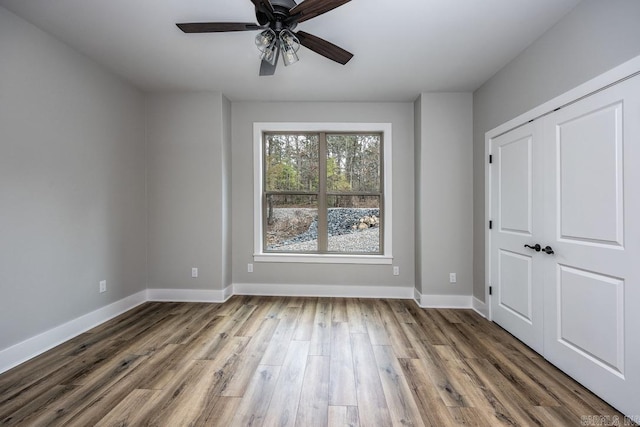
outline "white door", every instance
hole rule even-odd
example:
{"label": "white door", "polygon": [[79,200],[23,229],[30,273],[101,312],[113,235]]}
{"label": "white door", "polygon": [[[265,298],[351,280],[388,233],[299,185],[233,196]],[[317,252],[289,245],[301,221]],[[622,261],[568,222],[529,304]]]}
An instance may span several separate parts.
{"label": "white door", "polygon": [[490,232],[491,268],[491,316],[494,321],[535,350],[542,353],[543,349],[543,276],[541,266],[535,261],[542,254],[534,249],[543,226],[542,197],[543,183],[535,177],[541,174],[542,148],[540,142],[542,128],[539,123],[533,122],[491,140],[492,163],[491,168],[491,204],[492,228]]}
{"label": "white door", "polygon": [[541,253],[544,272],[544,357],[624,413],[640,415],[640,77],[636,77],[564,108],[545,118],[544,158],[547,165],[544,169],[544,194],[545,216],[541,245],[552,247],[553,254]]}

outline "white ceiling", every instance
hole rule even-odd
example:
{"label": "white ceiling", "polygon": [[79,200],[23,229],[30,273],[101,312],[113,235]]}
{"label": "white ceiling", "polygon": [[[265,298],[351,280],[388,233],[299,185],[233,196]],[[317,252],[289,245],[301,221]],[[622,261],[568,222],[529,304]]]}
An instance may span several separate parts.
{"label": "white ceiling", "polygon": [[176,22],[230,21],[255,22],[254,8],[250,0],[0,0],[0,4],[115,72],[145,91],[210,90],[222,92],[232,100],[375,101],[412,101],[420,92],[441,91],[471,91],[477,88],[571,10],[581,0],[354,0],[326,14],[300,24],[297,28],[329,40],[354,54],[354,58],[344,67],[303,47],[299,50],[300,62],[285,68],[280,60],[275,77],[258,77],[259,57],[254,42],[255,32],[204,34],[184,34],[175,27]]}

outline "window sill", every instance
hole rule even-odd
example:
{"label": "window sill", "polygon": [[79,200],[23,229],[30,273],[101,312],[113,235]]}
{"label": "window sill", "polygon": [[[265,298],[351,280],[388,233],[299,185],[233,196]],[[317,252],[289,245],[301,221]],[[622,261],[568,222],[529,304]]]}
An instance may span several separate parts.
{"label": "window sill", "polygon": [[254,254],[254,262],[261,262],[284,263],[307,263],[330,264],[353,264],[384,265],[391,265],[393,261],[393,257],[384,255],[345,255],[323,254],[263,254]]}

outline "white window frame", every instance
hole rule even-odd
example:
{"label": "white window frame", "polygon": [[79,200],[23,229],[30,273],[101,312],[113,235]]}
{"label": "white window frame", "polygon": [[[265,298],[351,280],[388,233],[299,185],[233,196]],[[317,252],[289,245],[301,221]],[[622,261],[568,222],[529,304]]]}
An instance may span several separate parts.
{"label": "white window frame", "polygon": [[[254,253],[253,257],[255,262],[311,263],[368,264],[392,264],[393,260],[392,251],[392,146],[392,123],[268,123],[254,123],[254,149]],[[262,216],[263,170],[263,132],[296,132],[342,132],[383,133],[384,162],[382,166],[384,171],[384,223],[383,230],[384,234],[382,254],[369,255],[329,254],[264,253],[263,248],[263,223]]]}

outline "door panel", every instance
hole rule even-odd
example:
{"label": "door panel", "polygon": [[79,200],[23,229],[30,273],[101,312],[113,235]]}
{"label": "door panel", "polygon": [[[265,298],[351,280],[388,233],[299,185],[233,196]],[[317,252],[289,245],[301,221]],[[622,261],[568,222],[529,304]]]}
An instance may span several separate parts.
{"label": "door panel", "polygon": [[525,247],[525,243],[532,246],[536,243],[533,237],[541,225],[542,217],[541,207],[532,202],[542,196],[542,183],[534,181],[535,168],[538,167],[541,150],[536,141],[540,130],[538,125],[531,123],[493,139],[491,145],[493,159],[491,183],[493,221],[495,225],[490,233],[491,243],[491,271],[493,294],[491,301],[491,315],[493,320],[539,353],[543,351],[542,271],[532,260],[539,253]]}
{"label": "door panel", "polygon": [[532,261],[531,257],[503,250],[500,250],[499,266],[498,271],[498,287],[500,291],[498,294],[500,307],[506,310],[511,311],[513,315],[519,316],[528,323],[532,323],[532,303],[531,299],[532,285],[531,281],[532,275]]}
{"label": "door panel", "polygon": [[556,124],[556,132],[558,168],[558,178],[559,234],[562,239],[599,243],[618,246],[623,246],[623,213],[624,199],[623,191],[622,102],[617,103],[593,110],[564,122]]}
{"label": "door panel", "polygon": [[499,175],[498,181],[499,213],[499,227],[502,232],[513,232],[531,235],[532,171],[532,162],[531,153],[532,135],[528,135],[522,138],[512,141],[508,138],[506,143],[497,143],[497,163]]}
{"label": "door panel", "polygon": [[566,107],[545,118],[544,158],[548,165],[545,169],[543,244],[553,246],[554,254],[543,254],[541,261],[544,273],[544,356],[553,363],[624,413],[640,414],[640,329],[640,190],[640,78],[635,77]]}
{"label": "door panel", "polygon": [[[624,374],[624,299],[623,292],[624,280],[565,266],[558,266],[557,297],[559,309],[557,315],[557,331],[558,341],[582,356],[620,376]],[[593,302],[597,300],[597,309],[593,309]]]}

